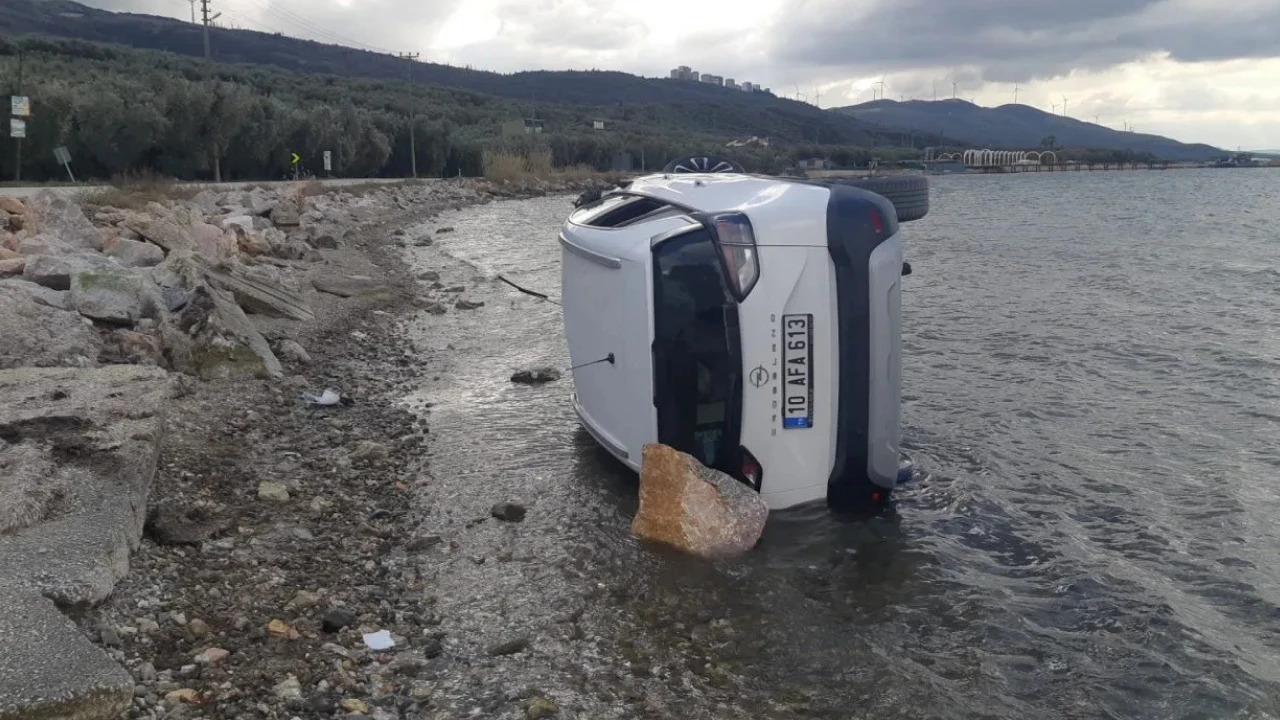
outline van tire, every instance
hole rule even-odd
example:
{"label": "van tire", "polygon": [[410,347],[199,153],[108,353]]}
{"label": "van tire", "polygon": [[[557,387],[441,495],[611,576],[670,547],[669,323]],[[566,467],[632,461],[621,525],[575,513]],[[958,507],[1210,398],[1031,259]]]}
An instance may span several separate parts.
{"label": "van tire", "polygon": [[900,223],[921,219],[927,215],[929,208],[929,190],[927,178],[920,175],[898,175],[896,176],[873,176],[857,178],[839,178],[836,182],[866,190],[883,196],[893,204]]}

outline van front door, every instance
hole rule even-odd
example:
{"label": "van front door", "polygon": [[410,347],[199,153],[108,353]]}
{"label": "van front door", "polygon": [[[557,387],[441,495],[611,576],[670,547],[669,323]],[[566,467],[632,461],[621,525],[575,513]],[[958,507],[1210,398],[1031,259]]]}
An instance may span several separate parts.
{"label": "van front door", "polygon": [[740,428],[742,365],[737,304],[727,286],[710,232],[703,228],[665,241],[653,250],[655,399],[659,442],[694,456],[705,465],[736,476]]}

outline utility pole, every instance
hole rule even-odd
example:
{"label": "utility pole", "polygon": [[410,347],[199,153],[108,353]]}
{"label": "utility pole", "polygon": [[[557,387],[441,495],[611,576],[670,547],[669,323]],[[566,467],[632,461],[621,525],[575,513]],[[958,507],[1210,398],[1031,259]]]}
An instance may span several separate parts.
{"label": "utility pole", "polygon": [[[212,21],[220,17],[221,13],[210,15],[210,0],[200,0],[203,31],[204,52],[206,63],[212,60],[209,30]],[[214,158],[215,182],[222,183],[220,167],[220,148],[214,147],[213,152]]]}
{"label": "utility pole", "polygon": [[[15,137],[15,165],[14,182],[21,182],[22,148],[22,137]],[[23,95],[23,55],[21,46],[18,47],[18,60],[17,89],[16,94]]]}
{"label": "utility pole", "polygon": [[196,12],[195,8],[197,0],[189,0],[191,11],[191,20],[192,24],[196,24]]}
{"label": "utility pole", "polygon": [[400,58],[410,61],[407,68],[407,78],[410,84],[410,112],[409,129],[412,178],[417,179],[416,159],[415,120],[415,98],[413,97],[412,76],[412,71],[414,63],[421,53],[412,53],[400,52],[395,55]]}
{"label": "utility pole", "polygon": [[211,16],[209,12],[210,10],[210,0],[200,0],[201,6],[201,13],[203,29],[204,53],[206,61],[211,59],[211,51],[209,29],[212,21],[220,17],[221,13],[219,12]]}

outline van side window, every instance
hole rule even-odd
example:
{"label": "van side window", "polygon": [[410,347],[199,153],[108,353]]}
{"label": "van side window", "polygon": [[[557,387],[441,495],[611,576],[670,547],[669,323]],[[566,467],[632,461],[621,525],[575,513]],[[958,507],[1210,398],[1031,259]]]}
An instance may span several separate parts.
{"label": "van side window", "polygon": [[724,279],[717,251],[707,230],[701,229],[660,244],[654,251],[655,394],[659,442],[696,456],[703,464],[733,474],[733,461],[739,443],[742,364],[738,323],[738,307]]}

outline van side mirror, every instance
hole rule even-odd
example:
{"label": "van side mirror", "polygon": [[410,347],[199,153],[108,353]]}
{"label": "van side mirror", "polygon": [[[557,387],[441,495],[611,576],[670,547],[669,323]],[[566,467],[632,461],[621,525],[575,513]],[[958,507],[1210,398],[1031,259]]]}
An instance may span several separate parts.
{"label": "van side mirror", "polygon": [[909,262],[904,261],[902,267],[901,275],[903,276],[912,275],[912,268]]}

